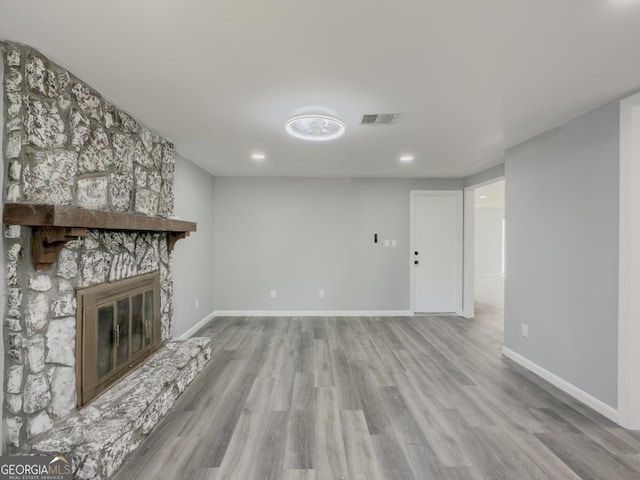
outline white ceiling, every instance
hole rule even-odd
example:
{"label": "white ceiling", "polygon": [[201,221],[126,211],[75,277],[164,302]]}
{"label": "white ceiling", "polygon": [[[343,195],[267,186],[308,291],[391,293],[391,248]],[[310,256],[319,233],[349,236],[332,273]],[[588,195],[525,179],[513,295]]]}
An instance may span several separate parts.
{"label": "white ceiling", "polygon": [[[74,0],[0,0],[0,37],[33,46],[93,86],[105,96],[175,142],[179,153],[217,175],[436,177],[463,177],[503,161],[504,149],[640,88],[640,2],[633,0],[335,0],[122,0],[100,1]],[[288,137],[283,130],[287,117],[313,106],[335,112],[347,125],[347,135],[333,142],[307,142]],[[362,113],[402,112],[394,126],[359,126]],[[414,162],[402,165],[397,158],[408,151],[416,156]],[[253,151],[265,152],[267,159],[259,164],[249,158]]]}

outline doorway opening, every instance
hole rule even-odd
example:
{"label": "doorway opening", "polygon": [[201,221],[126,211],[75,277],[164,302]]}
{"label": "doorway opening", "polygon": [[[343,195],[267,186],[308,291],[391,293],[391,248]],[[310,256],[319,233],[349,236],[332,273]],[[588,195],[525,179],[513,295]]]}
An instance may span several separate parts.
{"label": "doorway opening", "polygon": [[505,180],[501,180],[474,188],[474,256],[474,302],[475,318],[480,321],[488,322],[496,328],[491,328],[502,342],[504,326],[504,288],[506,267],[505,262]]}

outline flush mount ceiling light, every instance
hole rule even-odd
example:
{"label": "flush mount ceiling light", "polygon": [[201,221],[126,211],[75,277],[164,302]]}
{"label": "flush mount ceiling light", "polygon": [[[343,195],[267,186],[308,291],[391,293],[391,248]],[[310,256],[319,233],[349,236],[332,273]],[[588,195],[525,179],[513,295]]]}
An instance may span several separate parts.
{"label": "flush mount ceiling light", "polygon": [[263,153],[257,152],[251,154],[251,158],[254,160],[264,160],[266,157],[267,156]]}
{"label": "flush mount ceiling light", "polygon": [[292,117],[286,122],[285,127],[286,132],[292,136],[300,139],[312,141],[323,141],[332,140],[338,138],[344,134],[346,129],[344,123],[336,117],[322,114],[305,114]]}
{"label": "flush mount ceiling light", "polygon": [[410,162],[414,160],[414,156],[410,154],[405,154],[407,155],[403,155],[399,158],[401,162]]}

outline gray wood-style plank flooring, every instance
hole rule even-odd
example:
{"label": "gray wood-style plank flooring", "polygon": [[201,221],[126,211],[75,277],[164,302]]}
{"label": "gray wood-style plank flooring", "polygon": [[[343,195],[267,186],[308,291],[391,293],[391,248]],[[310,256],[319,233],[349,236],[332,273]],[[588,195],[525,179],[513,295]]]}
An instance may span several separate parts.
{"label": "gray wood-style plank flooring", "polygon": [[198,334],[211,337],[214,349],[210,363],[183,395],[166,418],[130,457],[115,478],[119,480],[138,479],[293,480],[374,479],[378,480],[467,479],[639,480],[640,476],[640,433],[626,431],[527,373],[507,365],[501,358],[500,317],[480,307],[475,321],[452,317],[256,318],[215,318]]}

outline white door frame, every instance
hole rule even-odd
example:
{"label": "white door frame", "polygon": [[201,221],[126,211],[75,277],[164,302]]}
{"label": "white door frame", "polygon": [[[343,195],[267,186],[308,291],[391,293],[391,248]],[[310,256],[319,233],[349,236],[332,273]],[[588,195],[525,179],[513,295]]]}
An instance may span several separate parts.
{"label": "white door frame", "polygon": [[504,180],[505,176],[503,175],[498,177],[470,186],[464,188],[464,262],[463,307],[462,316],[465,318],[475,318],[475,193],[476,189]]}
{"label": "white door frame", "polygon": [[[463,191],[459,190],[410,190],[410,249],[409,254],[410,276],[410,305],[411,315],[415,314],[415,268],[413,267],[415,246],[414,244],[415,224],[414,225],[415,199],[417,195],[456,195],[462,200]],[[456,286],[457,290],[460,294],[459,298],[462,299],[464,261],[463,260],[463,202],[460,201],[458,210],[459,224],[457,237],[458,249],[460,253],[459,258],[460,263],[457,274],[456,281]],[[462,301],[460,301],[456,315],[462,316]]]}
{"label": "white door frame", "polygon": [[619,248],[619,289],[618,312],[618,424],[629,429],[640,429],[640,249],[640,93],[624,99],[620,103],[620,195]]}
{"label": "white door frame", "polygon": [[464,188],[464,248],[463,259],[464,271],[463,276],[464,280],[463,289],[463,307],[462,316],[465,318],[475,318],[475,192],[477,185]]}

